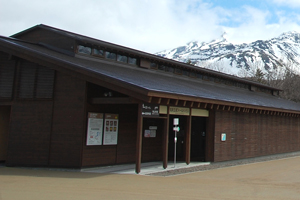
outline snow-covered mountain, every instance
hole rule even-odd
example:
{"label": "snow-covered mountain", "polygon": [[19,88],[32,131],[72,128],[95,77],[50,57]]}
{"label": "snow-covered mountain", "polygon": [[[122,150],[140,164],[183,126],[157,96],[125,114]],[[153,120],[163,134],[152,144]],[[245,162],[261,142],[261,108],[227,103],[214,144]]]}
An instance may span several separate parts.
{"label": "snow-covered mountain", "polygon": [[300,33],[292,31],[294,32],[290,32],[284,33],[278,37],[267,40],[258,40],[254,42],[246,44],[247,43],[239,44],[233,44],[227,41],[225,32],[220,39],[207,43],[195,41],[187,43],[187,45],[169,50],[158,52],[157,55],[183,62],[189,62],[197,66],[208,68],[238,76],[245,76],[251,72],[256,71],[257,68],[261,69],[263,73],[278,72],[286,67],[297,73],[300,73]]}

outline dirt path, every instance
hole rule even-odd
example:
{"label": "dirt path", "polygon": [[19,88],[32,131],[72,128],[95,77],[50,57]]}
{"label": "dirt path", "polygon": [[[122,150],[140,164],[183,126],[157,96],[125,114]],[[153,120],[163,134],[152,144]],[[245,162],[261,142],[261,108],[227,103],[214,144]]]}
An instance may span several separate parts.
{"label": "dirt path", "polygon": [[70,199],[74,200],[81,199],[140,199],[222,199],[238,200],[257,199],[271,200],[278,199],[300,199],[300,156],[284,159],[218,169],[168,177],[163,177],[135,175],[101,174],[59,171],[26,169],[18,168],[8,168],[4,167],[0,168],[0,200],[30,200],[41,199],[46,200],[51,199]]}

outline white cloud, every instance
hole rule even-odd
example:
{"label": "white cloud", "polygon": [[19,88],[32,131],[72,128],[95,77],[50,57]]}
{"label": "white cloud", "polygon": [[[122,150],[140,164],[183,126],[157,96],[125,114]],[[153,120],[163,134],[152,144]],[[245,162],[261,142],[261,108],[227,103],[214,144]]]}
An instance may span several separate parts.
{"label": "white cloud", "polygon": [[291,7],[296,7],[294,6],[299,7],[300,7],[300,1],[298,0],[273,0],[273,2],[279,5],[289,6]]}
{"label": "white cloud", "polygon": [[[49,1],[31,0],[30,2],[22,0],[0,0],[0,15],[1,19],[0,28],[0,34],[7,36],[41,23],[102,40],[153,53],[183,45],[192,40],[205,41],[207,42],[220,37],[225,30],[229,39],[235,42],[248,42],[260,39],[268,39],[280,35],[282,32],[292,30],[299,30],[299,16],[295,13],[292,18],[286,17],[286,13],[278,11],[277,16],[279,21],[272,24],[268,24],[268,19],[274,15],[267,10],[260,10],[256,8],[248,6],[231,10],[220,7],[209,3],[205,3],[201,0],[187,0],[183,1],[177,0],[108,0],[87,1],[77,0],[53,0]],[[236,24],[233,26],[223,25],[231,23]],[[280,0],[273,0],[280,4]]]}
{"label": "white cloud", "polygon": [[198,40],[209,41],[219,36],[223,31],[218,24],[221,20],[219,16],[219,10],[207,4],[194,0],[181,1],[175,0],[146,0],[142,1],[130,0],[109,0],[111,1],[103,0],[84,3],[80,0],[66,1],[57,1],[59,0],[46,1],[32,0],[30,4],[26,1],[20,0],[11,0],[9,1],[1,0],[1,5],[0,12],[2,16],[2,21],[0,25],[1,34],[7,36],[23,30],[37,24],[41,23],[104,40],[115,43],[150,52],[154,52],[182,45],[191,40]]}

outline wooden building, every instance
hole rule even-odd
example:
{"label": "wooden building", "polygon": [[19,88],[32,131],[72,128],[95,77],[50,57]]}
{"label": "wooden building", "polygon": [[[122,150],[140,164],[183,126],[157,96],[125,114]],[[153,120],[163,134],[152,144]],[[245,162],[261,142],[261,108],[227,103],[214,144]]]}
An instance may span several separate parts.
{"label": "wooden building", "polygon": [[0,37],[0,159],[8,166],[36,166],[80,168],[128,163],[136,163],[136,172],[140,173],[140,162],[161,161],[165,169],[168,161],[174,159],[174,142],[173,119],[178,117],[180,130],[177,135],[177,160],[182,160],[188,164],[192,161],[204,161],[215,162],[291,152],[300,150],[300,104],[278,98],[280,90],[262,84],[168,59],[44,25],[38,25],[9,37]]}

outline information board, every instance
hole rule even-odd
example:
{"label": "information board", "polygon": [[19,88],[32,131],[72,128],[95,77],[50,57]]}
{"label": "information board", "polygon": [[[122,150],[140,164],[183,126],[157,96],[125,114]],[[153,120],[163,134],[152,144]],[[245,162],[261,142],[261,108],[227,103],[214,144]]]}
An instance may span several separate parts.
{"label": "information board", "polygon": [[101,113],[88,113],[88,121],[87,132],[87,136],[86,145],[102,145],[103,127],[103,114]]}
{"label": "information board", "polygon": [[104,131],[104,135],[103,144],[106,145],[115,145],[117,144],[118,134],[118,122],[119,124],[118,118],[118,114],[105,114]]}
{"label": "information board", "polygon": [[142,116],[154,117],[158,117],[159,115],[159,105],[146,103],[143,103],[142,106]]}

